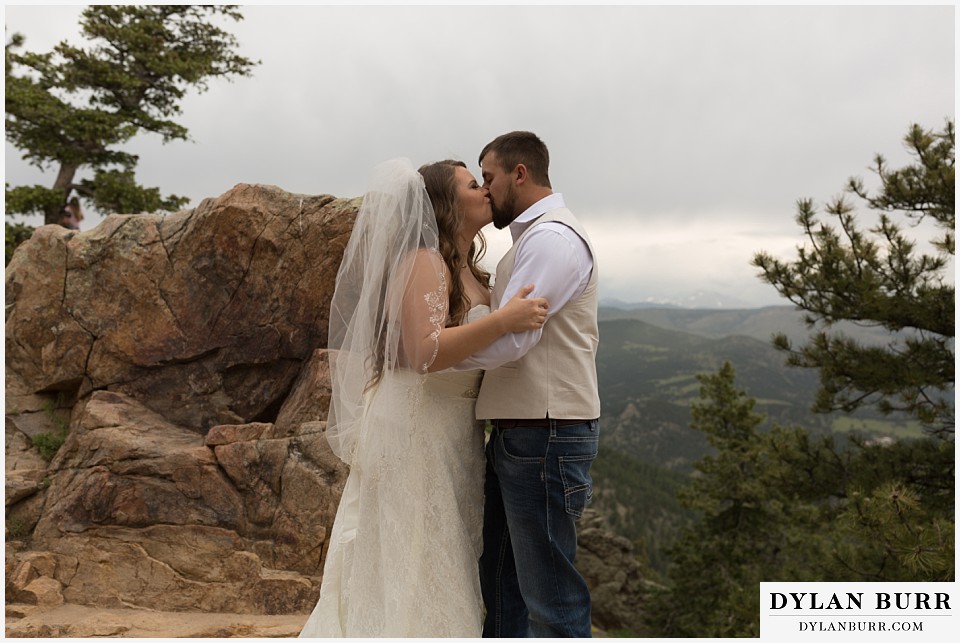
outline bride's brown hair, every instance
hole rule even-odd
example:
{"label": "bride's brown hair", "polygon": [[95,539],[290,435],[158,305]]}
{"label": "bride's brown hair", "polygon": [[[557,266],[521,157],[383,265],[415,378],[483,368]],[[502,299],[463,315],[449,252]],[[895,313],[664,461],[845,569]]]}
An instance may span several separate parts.
{"label": "bride's brown hair", "polygon": [[463,213],[458,204],[455,167],[467,167],[464,162],[453,160],[444,160],[422,166],[418,169],[424,179],[426,190],[436,217],[439,237],[439,250],[453,278],[449,291],[449,315],[452,325],[462,324],[468,310],[469,301],[465,293],[459,276],[461,267],[466,265],[478,281],[486,288],[490,288],[490,273],[481,268],[478,263],[485,253],[486,243],[482,233],[472,242],[467,257],[463,257],[458,241],[463,221]]}

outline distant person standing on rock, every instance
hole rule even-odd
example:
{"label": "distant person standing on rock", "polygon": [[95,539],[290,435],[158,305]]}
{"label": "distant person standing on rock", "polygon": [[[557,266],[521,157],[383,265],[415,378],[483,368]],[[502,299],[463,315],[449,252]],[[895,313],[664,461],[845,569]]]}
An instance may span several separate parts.
{"label": "distant person standing on rock", "polygon": [[84,215],[78,197],[74,196],[69,202],[64,205],[61,220],[61,225],[69,229],[76,230],[80,230],[80,223],[84,220]]}

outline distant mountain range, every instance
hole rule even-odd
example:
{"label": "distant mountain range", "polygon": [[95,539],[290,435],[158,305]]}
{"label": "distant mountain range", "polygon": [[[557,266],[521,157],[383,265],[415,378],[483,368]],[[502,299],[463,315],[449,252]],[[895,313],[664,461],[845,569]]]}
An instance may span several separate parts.
{"label": "distant mountain range", "polygon": [[605,298],[600,301],[600,307],[616,308],[627,310],[646,308],[679,308],[702,309],[722,309],[735,308],[739,309],[755,307],[744,300],[711,291],[699,290],[693,293],[669,298],[653,298],[640,302],[627,302],[614,298]]}
{"label": "distant mountain range", "polygon": [[[612,307],[607,301],[600,304],[599,319],[603,321],[622,319],[632,319],[645,322],[664,329],[681,331],[708,338],[719,338],[737,336],[751,337],[769,344],[773,334],[784,333],[792,342],[801,342],[813,333],[804,320],[804,313],[792,306],[776,306],[757,308],[691,308],[649,304],[633,304]],[[891,336],[887,330],[873,326],[844,322],[834,326],[831,330],[869,344],[880,344],[888,342]]]}

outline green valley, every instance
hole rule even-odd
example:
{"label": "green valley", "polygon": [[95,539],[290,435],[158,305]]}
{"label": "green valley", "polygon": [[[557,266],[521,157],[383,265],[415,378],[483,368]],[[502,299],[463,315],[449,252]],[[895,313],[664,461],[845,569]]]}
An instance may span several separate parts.
{"label": "green valley", "polygon": [[[726,361],[736,368],[737,386],[757,401],[756,410],[767,417],[767,425],[800,426],[814,434],[858,432],[872,439],[919,437],[919,425],[907,419],[884,417],[873,411],[861,411],[851,415],[817,414],[810,411],[819,379],[815,371],[786,367],[783,357],[768,340],[774,332],[803,333],[801,314],[786,306],[752,310],[700,310],[647,308],[635,310],[600,309],[600,343],[597,361],[602,408],[600,453],[594,466],[595,505],[616,532],[635,542],[654,570],[664,571],[663,547],[671,542],[678,527],[693,516],[676,501],[676,490],[688,480],[692,464],[710,451],[704,435],[690,428],[690,404],[699,396],[698,374],[717,372]],[[851,326],[849,331],[861,337],[883,337],[878,331]]]}

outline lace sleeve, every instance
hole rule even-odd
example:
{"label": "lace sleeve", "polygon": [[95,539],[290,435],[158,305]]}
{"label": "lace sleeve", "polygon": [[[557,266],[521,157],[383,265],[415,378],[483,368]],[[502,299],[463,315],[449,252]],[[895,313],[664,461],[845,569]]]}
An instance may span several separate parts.
{"label": "lace sleeve", "polygon": [[435,360],[439,350],[439,336],[447,321],[449,292],[449,272],[439,253],[435,249],[421,250],[416,253],[402,301],[400,344],[401,365],[426,373]]}

